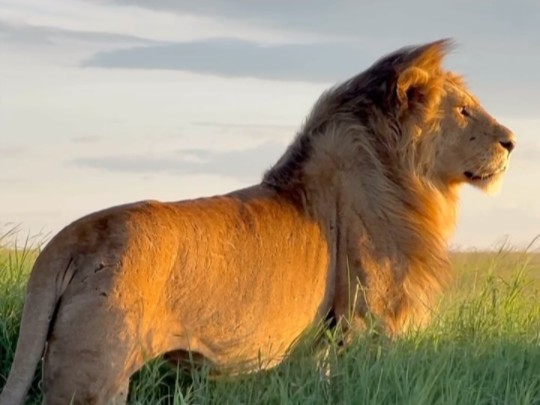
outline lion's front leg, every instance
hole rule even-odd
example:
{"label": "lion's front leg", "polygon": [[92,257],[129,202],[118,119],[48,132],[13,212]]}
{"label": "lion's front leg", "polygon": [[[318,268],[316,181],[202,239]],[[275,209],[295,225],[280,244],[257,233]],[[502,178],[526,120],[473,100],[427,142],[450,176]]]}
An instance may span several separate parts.
{"label": "lion's front leg", "polygon": [[336,277],[333,306],[332,310],[336,327],[339,331],[343,343],[350,340],[349,336],[354,334],[363,333],[368,329],[368,325],[366,321],[369,317],[368,298],[365,284],[365,275],[362,269],[360,260],[355,258],[351,259],[347,254],[336,265]]}
{"label": "lion's front leg", "polygon": [[358,248],[354,251],[351,247],[348,255],[343,255],[342,261],[337,263],[334,297],[332,310],[341,338],[341,345],[345,347],[360,336],[371,335],[394,335],[392,324],[388,323],[392,311],[393,299],[389,299],[388,295],[394,296],[392,285],[394,284],[388,266],[376,266],[367,255],[361,256]]}

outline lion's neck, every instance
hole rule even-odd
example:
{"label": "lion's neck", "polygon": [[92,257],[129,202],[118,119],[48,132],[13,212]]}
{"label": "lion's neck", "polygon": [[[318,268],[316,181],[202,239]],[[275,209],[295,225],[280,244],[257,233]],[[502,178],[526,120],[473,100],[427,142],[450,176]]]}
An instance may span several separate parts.
{"label": "lion's neck", "polygon": [[[278,188],[301,194],[311,215],[317,217],[328,236],[329,243],[337,243],[336,274],[350,271],[360,282],[365,293],[357,302],[355,311],[362,317],[370,313],[381,319],[390,333],[397,334],[409,326],[425,324],[440,294],[451,276],[447,250],[447,241],[454,229],[456,219],[457,187],[435,185],[423,180],[407,166],[399,167],[400,158],[387,155],[376,142],[370,142],[373,136],[362,128],[347,125],[328,129],[324,137],[300,135],[279,162],[266,174],[264,182]],[[345,136],[347,130],[359,135],[353,144],[354,136]]]}
{"label": "lion's neck", "polygon": [[[337,218],[338,228],[338,256],[346,255],[348,271],[354,271],[365,289],[364,298],[358,299],[356,311],[362,316],[372,313],[382,320],[390,334],[396,334],[413,325],[425,324],[450,276],[450,269],[447,250],[447,241],[454,229],[456,219],[457,189],[453,187],[439,187],[420,180],[413,174],[387,169],[369,150],[362,152],[351,148],[357,155],[338,157],[328,153],[320,155],[318,161],[313,158],[303,167],[303,184],[311,206],[323,210],[318,216],[323,222],[328,218]],[[339,150],[343,154],[351,153],[346,147]],[[352,166],[344,163],[353,161]]]}

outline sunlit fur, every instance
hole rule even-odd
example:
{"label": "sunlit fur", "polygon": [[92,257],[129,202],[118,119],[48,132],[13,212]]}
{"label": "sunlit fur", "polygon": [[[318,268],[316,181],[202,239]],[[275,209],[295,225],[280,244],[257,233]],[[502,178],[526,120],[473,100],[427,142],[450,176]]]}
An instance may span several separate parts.
{"label": "sunlit fur", "polygon": [[449,42],[441,41],[422,46],[403,49],[378,61],[370,69],[323,94],[290,147],[258,185],[223,196],[172,203],[144,202],[117,207],[86,216],[63,229],[40,254],[30,277],[15,360],[0,402],[5,405],[21,404],[46,341],[43,388],[46,404],[74,403],[102,404],[125,399],[129,376],[150,359],[163,354],[173,361],[185,362],[190,350],[194,358],[204,357],[219,372],[249,372],[278,365],[306,330],[330,316],[352,333],[372,327],[393,337],[426,324],[450,275],[446,241],[454,229],[458,188],[465,181],[487,190],[505,171],[514,136],[486,113],[457,76],[442,69],[441,62]]}

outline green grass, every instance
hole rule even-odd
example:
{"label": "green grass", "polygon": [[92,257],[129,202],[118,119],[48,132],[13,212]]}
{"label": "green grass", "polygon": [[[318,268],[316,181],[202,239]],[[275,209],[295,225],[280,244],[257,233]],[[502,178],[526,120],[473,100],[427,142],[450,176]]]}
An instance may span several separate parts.
{"label": "green grass", "polygon": [[[363,336],[346,350],[338,349],[330,332],[320,345],[328,351],[329,377],[324,377],[309,346],[296,350],[291,359],[278,368],[262,373],[241,377],[212,380],[204,370],[185,375],[157,360],[144,367],[132,380],[130,395],[131,404],[429,404],[540,404],[540,254],[514,252],[503,250],[496,253],[454,253],[453,258],[456,276],[455,282],[443,300],[439,313],[426,331],[412,334],[393,342],[377,336]],[[8,250],[0,248],[0,388],[4,384],[13,356],[21,313],[25,281],[36,255],[35,249]],[[30,393],[29,404],[40,403],[39,371]]]}

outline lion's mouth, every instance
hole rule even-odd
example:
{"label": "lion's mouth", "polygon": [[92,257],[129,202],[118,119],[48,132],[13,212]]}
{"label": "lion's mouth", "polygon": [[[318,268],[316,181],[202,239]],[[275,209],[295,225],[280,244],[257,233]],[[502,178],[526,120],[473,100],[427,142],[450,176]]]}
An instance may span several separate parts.
{"label": "lion's mouth", "polygon": [[506,169],[502,168],[504,169],[500,170],[491,173],[481,174],[474,174],[473,172],[469,171],[464,172],[464,176],[469,180],[474,181],[484,181],[489,179],[504,171]]}

